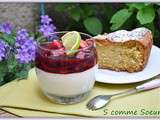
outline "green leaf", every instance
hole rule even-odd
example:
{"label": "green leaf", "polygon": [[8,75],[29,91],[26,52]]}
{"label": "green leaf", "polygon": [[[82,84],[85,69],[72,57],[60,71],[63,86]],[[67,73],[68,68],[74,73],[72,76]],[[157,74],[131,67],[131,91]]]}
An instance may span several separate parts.
{"label": "green leaf", "polygon": [[6,75],[7,71],[7,63],[5,61],[1,61],[0,64],[0,85],[4,84],[5,80],[4,82],[4,76]]}
{"label": "green leaf", "polygon": [[19,79],[24,79],[28,77],[28,71],[24,70],[20,70],[22,71],[16,73],[16,78]]}
{"label": "green leaf", "polygon": [[81,8],[74,8],[70,10],[70,14],[72,18],[73,19],[78,22],[80,19],[82,11]]}
{"label": "green leaf", "polygon": [[56,11],[61,12],[65,11],[69,5],[67,4],[59,4],[54,7]]}
{"label": "green leaf", "polygon": [[131,12],[127,9],[122,9],[120,10],[113,15],[110,21],[111,24],[112,22],[111,30],[116,30],[122,26],[128,19],[132,14],[132,12]]}
{"label": "green leaf", "polygon": [[16,73],[16,78],[19,79],[24,79],[28,77],[28,73],[31,68],[31,64],[24,64],[26,65],[22,64],[19,64],[20,68]]}
{"label": "green leaf", "polygon": [[5,61],[1,61],[0,64],[0,76],[4,75],[7,70],[7,62]]}
{"label": "green leaf", "polygon": [[14,36],[7,34],[3,34],[3,39],[10,45],[14,45],[15,41],[15,40]]}
{"label": "green leaf", "polygon": [[81,6],[82,10],[84,11],[83,15],[85,16],[83,17],[88,17],[96,14],[96,8],[92,5],[84,4],[82,5]]}
{"label": "green leaf", "polygon": [[153,22],[153,21],[155,17],[155,11],[153,7],[154,6],[147,6],[142,9],[138,11],[137,16],[136,16],[140,23],[141,24],[143,25],[149,23]]}
{"label": "green leaf", "polygon": [[9,56],[8,60],[7,58],[8,71],[9,72],[15,72],[16,68],[17,65],[18,67],[18,63],[15,57],[16,56]]}
{"label": "green leaf", "polygon": [[94,17],[90,17],[86,19],[85,19],[83,23],[88,32],[89,32],[94,35],[100,34],[102,31],[102,24],[100,20],[98,18]]}
{"label": "green leaf", "polygon": [[145,7],[146,5],[143,3],[130,3],[126,5],[130,7],[128,8],[135,8],[139,10]]}

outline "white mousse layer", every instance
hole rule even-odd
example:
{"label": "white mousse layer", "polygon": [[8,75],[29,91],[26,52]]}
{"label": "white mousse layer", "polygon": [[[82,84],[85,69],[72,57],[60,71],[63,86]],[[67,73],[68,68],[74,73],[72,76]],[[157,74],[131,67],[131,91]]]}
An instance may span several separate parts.
{"label": "white mousse layer", "polygon": [[89,91],[93,88],[95,81],[95,70],[97,69],[97,65],[83,72],[67,74],[59,74],[49,73],[37,68],[36,69],[37,76],[40,83],[40,86],[44,92],[45,92],[59,96],[69,96],[81,94]]}

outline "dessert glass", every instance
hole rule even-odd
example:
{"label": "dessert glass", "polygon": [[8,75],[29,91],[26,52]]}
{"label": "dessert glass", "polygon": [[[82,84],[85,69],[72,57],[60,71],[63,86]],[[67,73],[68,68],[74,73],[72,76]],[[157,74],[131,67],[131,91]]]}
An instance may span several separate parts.
{"label": "dessert glass", "polygon": [[[36,72],[40,87],[45,95],[50,99],[55,102],[62,104],[70,104],[79,102],[87,98],[93,87],[95,82],[95,71],[97,68],[97,56],[94,42],[90,35],[84,33],[80,33],[81,37],[81,39],[86,40],[89,45],[86,47],[81,48],[77,50],[68,51],[66,50],[62,49],[54,50],[48,49],[48,45],[52,42],[50,41],[43,42],[38,45],[38,46],[36,54]],[[56,40],[61,40],[61,37],[67,32],[56,32],[51,35],[55,35],[57,36]],[[68,52],[71,52],[75,54],[73,55],[67,55]],[[40,39],[48,40],[44,37]]]}

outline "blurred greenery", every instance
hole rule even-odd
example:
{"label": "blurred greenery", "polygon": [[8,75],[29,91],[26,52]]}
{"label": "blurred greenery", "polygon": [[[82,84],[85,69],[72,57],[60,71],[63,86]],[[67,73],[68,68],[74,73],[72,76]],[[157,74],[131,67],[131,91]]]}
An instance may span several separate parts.
{"label": "blurred greenery", "polygon": [[119,29],[125,29],[129,30],[133,29],[137,27],[144,26],[152,30],[154,37],[156,40],[160,38],[160,30],[159,32],[160,24],[160,4],[158,3],[123,3],[105,4],[99,3],[101,4],[73,3],[66,3],[64,4],[58,4],[54,7],[55,11],[65,14],[67,14],[68,21],[66,26],[65,26],[64,30],[78,30],[80,31],[89,33],[93,35],[102,34],[100,33],[115,31]]}

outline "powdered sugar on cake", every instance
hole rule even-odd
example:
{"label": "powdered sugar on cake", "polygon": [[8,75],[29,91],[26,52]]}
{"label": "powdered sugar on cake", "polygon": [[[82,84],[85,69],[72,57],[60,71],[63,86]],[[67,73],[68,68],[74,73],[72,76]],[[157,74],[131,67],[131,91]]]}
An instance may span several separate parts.
{"label": "powdered sugar on cake", "polygon": [[99,39],[107,39],[117,42],[124,42],[130,40],[140,40],[144,37],[147,32],[151,32],[150,30],[144,27],[140,27],[142,28],[137,28],[131,31],[123,30],[118,30],[118,31],[107,34],[106,33],[103,35],[99,35],[94,37],[94,38]]}

